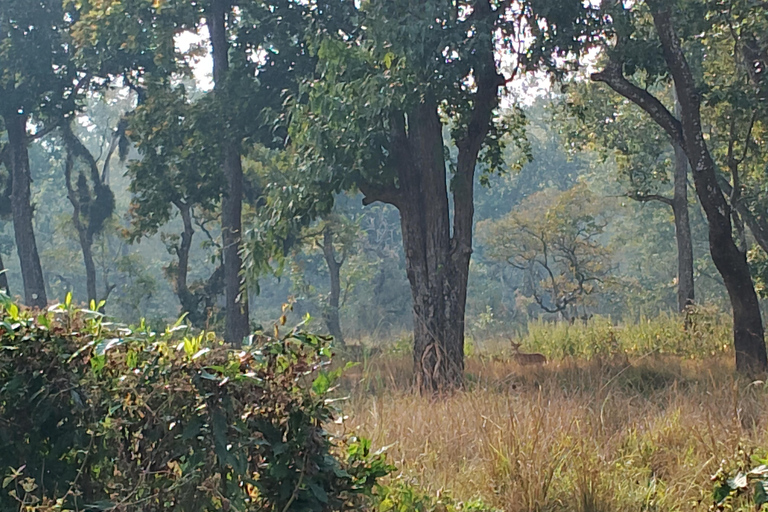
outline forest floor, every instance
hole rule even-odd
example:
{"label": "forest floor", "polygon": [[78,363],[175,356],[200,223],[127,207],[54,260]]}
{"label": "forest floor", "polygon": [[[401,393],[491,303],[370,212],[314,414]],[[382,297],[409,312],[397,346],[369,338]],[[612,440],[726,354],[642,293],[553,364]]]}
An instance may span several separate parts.
{"label": "forest floor", "polygon": [[[386,353],[372,357],[347,372],[340,387],[351,398],[342,404],[344,420],[338,428],[371,438],[374,448],[388,447],[389,460],[398,467],[397,477],[434,495],[446,493],[459,500],[481,499],[485,504],[506,511],[645,511],[708,510],[712,502],[712,477],[726,460],[727,469],[768,444],[768,388],[763,382],[740,379],[733,371],[732,356],[724,349],[714,354],[667,355],[655,351],[637,355],[618,350],[621,355],[582,355],[554,358],[546,365],[521,367],[512,360],[508,350],[492,349],[475,352],[466,359],[466,390],[438,398],[420,396],[411,389],[411,362],[409,354]],[[702,348],[721,345],[727,329],[698,333]],[[622,342],[614,336],[610,342],[621,349]],[[715,335],[719,340],[703,339]]]}

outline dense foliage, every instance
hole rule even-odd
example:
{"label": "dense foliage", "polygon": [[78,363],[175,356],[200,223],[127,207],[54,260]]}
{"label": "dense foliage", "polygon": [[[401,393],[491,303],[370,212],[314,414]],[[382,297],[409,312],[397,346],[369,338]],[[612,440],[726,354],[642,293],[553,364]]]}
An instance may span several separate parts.
{"label": "dense foliage", "polygon": [[381,455],[371,454],[368,441],[331,438],[322,426],[335,416],[327,394],[340,371],[327,371],[329,352],[322,338],[295,328],[284,335],[257,334],[242,351],[227,350],[212,333],[193,334],[180,322],[162,332],[152,332],[143,324],[134,327],[112,324],[96,311],[75,309],[69,301],[43,312],[22,311],[6,297],[0,305],[2,342],[0,354],[0,465],[8,474],[0,501],[4,510],[38,505],[40,510],[296,510],[358,510],[362,498],[370,494],[377,480],[392,470]]}

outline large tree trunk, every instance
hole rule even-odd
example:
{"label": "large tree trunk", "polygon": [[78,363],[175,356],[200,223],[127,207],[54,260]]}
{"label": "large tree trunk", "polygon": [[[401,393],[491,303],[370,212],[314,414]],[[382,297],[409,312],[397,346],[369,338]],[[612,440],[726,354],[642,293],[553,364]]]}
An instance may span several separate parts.
{"label": "large tree trunk", "polygon": [[693,171],[695,187],[709,224],[710,251],[714,262],[725,283],[733,309],[734,344],[737,370],[744,373],[768,370],[768,363],[761,314],[745,253],[738,247],[733,238],[730,208],[718,184],[715,164],[704,139],[700,116],[700,99],[693,76],[684,55],[672,23],[672,13],[668,6],[657,5],[652,10],[654,21],[664,53],[665,59],[672,75],[680,104],[682,141]]}
{"label": "large tree trunk", "polygon": [[[413,361],[416,384],[422,392],[433,393],[457,388],[463,386],[465,314],[468,272],[472,249],[474,205],[473,201],[474,175],[478,157],[491,126],[492,114],[498,103],[498,90],[506,81],[497,71],[492,37],[488,37],[485,45],[478,46],[473,72],[477,88],[465,131],[455,140],[459,151],[456,172],[452,179],[454,213],[451,227],[441,122],[435,99],[426,94],[420,104],[406,114],[395,112],[390,115],[392,156],[397,169],[397,186],[360,183],[365,205],[378,200],[397,206],[400,213],[407,274],[412,292],[414,321],[414,340]],[[472,15],[481,21],[492,15],[490,2],[479,0]]]}
{"label": "large tree trunk", "polygon": [[[238,346],[249,331],[249,317],[247,292],[241,277],[242,264],[241,253],[241,232],[243,173],[238,141],[227,134],[223,134],[222,146],[223,160],[222,164],[226,182],[226,192],[222,199],[222,231],[224,272],[226,303],[226,340]],[[211,40],[213,61],[214,91],[227,91],[226,76],[229,68],[228,55],[229,48],[226,32],[226,18],[229,2],[222,0],[211,0],[207,22]]]}
{"label": "large tree trunk", "polygon": [[407,180],[400,185],[404,198],[400,207],[402,235],[406,258],[406,269],[412,292],[414,320],[414,344],[413,359],[417,384],[421,389],[433,392],[462,385],[464,365],[464,312],[468,264],[465,269],[453,256],[443,147],[442,126],[434,102],[424,102],[408,116],[409,151],[404,154],[400,167],[411,168],[401,176]]}
{"label": "large tree trunk", "polygon": [[34,209],[31,203],[31,176],[28,153],[26,128],[27,116],[22,114],[12,113],[4,115],[5,125],[9,146],[11,167],[10,171],[12,181],[11,204],[15,238],[21,269],[24,291],[25,303],[29,306],[43,308],[47,305],[45,283],[36,243],[33,224]]}
{"label": "large tree trunk", "polygon": [[330,282],[330,293],[328,303],[323,313],[324,319],[330,334],[334,339],[337,346],[344,347],[345,343],[341,327],[339,314],[341,290],[340,271],[343,264],[344,258],[337,261],[333,244],[333,232],[330,226],[326,225],[323,231],[323,250],[324,258],[328,267]]}
{"label": "large tree trunk", "polygon": [[[471,253],[471,206],[456,207],[454,218],[470,216],[469,232],[463,226],[453,237],[462,236],[462,241],[452,240],[443,149],[442,127],[435,102],[428,98],[409,113],[407,127],[404,113],[394,113],[389,117],[392,131],[393,155],[397,164],[398,187],[390,186],[377,187],[369,183],[361,183],[361,191],[365,194],[364,205],[379,200],[395,205],[400,213],[407,276],[409,280],[413,299],[414,337],[413,363],[416,384],[422,392],[433,393],[461,387],[463,379],[464,310],[466,295],[469,257]],[[472,166],[468,190],[464,179],[456,186],[462,189],[462,202],[471,191],[474,168]]]}
{"label": "large tree trunk", "polygon": [[677,292],[678,302],[678,311],[683,312],[687,306],[693,304],[695,299],[694,286],[694,266],[693,253],[687,194],[688,160],[684,150],[679,144],[674,144],[675,159],[674,190],[672,205],[678,254],[678,288]]}

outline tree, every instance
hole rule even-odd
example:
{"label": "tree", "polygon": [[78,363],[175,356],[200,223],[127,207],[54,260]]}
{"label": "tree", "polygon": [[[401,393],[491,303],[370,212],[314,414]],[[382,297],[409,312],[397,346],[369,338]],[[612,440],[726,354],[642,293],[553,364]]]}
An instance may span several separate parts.
{"label": "tree", "polygon": [[[736,366],[739,371],[749,373],[768,368],[762,321],[758,302],[746,257],[746,248],[740,247],[733,238],[732,209],[724,195],[718,179],[717,167],[705,137],[701,114],[702,94],[686,54],[686,48],[678,33],[679,22],[686,15],[686,26],[698,29],[707,18],[704,6],[694,2],[684,10],[673,9],[670,4],[650,1],[625,8],[618,4],[604,5],[614,20],[616,44],[607,49],[607,61],[603,70],[592,75],[594,81],[604,82],[615,91],[639,106],[664,130],[674,143],[683,148],[693,170],[695,188],[709,223],[710,252],[728,292],[733,311]],[[646,88],[641,87],[627,79],[625,73],[642,66],[653,78],[669,73],[680,105],[679,117],[675,116],[663,103]],[[644,36],[650,29],[652,36]]]}
{"label": "tree", "polygon": [[[300,78],[313,69],[315,58],[309,53],[303,33],[307,13],[312,12],[316,20],[332,24],[333,13],[345,6],[336,2],[319,2],[315,4],[304,4],[288,0],[265,2],[210,0],[205,9],[205,18],[212,47],[214,95],[220,129],[218,140],[222,169],[226,184],[221,203],[223,257],[226,303],[226,335],[234,343],[239,343],[249,331],[248,294],[244,278],[242,215],[244,181],[242,155],[249,149],[242,146],[248,143],[271,147],[282,145],[285,128],[273,128],[283,107],[282,97],[287,91],[295,92]],[[250,269],[264,269],[276,246],[268,244],[254,252],[263,259]],[[303,223],[314,218],[309,214]]]}
{"label": "tree", "polygon": [[[4,164],[6,172],[0,175],[0,226],[2,226],[11,215],[10,199],[12,186],[10,175],[11,166],[0,157],[0,164]],[[0,235],[0,273],[0,289],[4,290],[6,294],[10,296],[10,287],[8,281],[7,270],[2,258],[3,254],[8,254],[13,246],[13,242],[4,235]],[[7,150],[0,154],[4,159],[8,157]]]}
{"label": "tree", "polygon": [[[77,232],[83,256],[86,273],[87,302],[99,303],[107,297],[100,297],[97,292],[96,271],[92,249],[94,237],[101,233],[105,223],[113,215],[115,203],[114,195],[108,184],[109,168],[110,162],[124,135],[125,121],[121,120],[116,128],[100,170],[97,160],[74,132],[70,123],[66,122],[61,125],[62,137],[67,148],[67,154],[65,166],[65,180],[68,198],[73,208],[72,221]],[[86,165],[88,172],[78,171],[76,179],[73,175],[76,159],[81,159]],[[121,157],[124,161],[125,153]]]}
{"label": "tree", "polygon": [[[693,248],[688,206],[688,160],[682,148],[676,144],[668,145],[669,139],[660,127],[651,120],[631,102],[623,98],[617,99],[595,84],[574,81],[565,87],[565,118],[559,119],[560,130],[564,131],[570,148],[579,152],[587,149],[596,153],[602,162],[611,161],[619,173],[618,179],[626,191],[627,197],[640,202],[659,202],[670,207],[673,213],[677,246],[677,294],[678,310],[682,311],[695,300]],[[673,187],[672,197],[663,189],[671,180]]]}
{"label": "tree", "polygon": [[[226,305],[226,337],[231,343],[240,344],[249,331],[247,291],[241,278],[242,266],[241,252],[242,230],[242,199],[243,175],[240,148],[242,142],[236,134],[228,130],[222,133],[221,147],[222,155],[221,165],[226,185],[221,204],[222,214],[222,231],[223,259]],[[234,25],[234,14],[231,9],[231,3],[227,0],[211,0],[206,13],[206,19],[212,48],[214,88],[215,93],[220,96],[231,94],[233,83],[227,82],[230,65],[229,54],[230,46],[227,33],[227,21],[230,26]],[[226,98],[218,98],[219,102],[227,101]],[[233,114],[227,109],[226,114]]]}
{"label": "tree", "polygon": [[[2,160],[9,169],[11,184],[11,207],[16,245],[22,272],[25,302],[29,306],[45,307],[47,303],[45,283],[34,232],[34,208],[31,202],[31,173],[29,161],[28,144],[53,130],[62,119],[73,112],[84,84],[72,60],[73,48],[66,36],[72,13],[66,12],[62,0],[43,0],[31,3],[24,0],[6,0],[0,6],[0,59],[0,110],[7,141],[1,149]],[[37,129],[33,134],[29,134],[30,122]]]}
{"label": "tree", "polygon": [[7,274],[7,270],[4,263],[2,258],[4,254],[8,254],[12,246],[12,242],[6,239],[5,235],[0,235],[0,291],[4,292],[6,295],[10,296],[10,287],[8,281]]}
{"label": "tree", "polygon": [[[327,307],[324,313],[324,318],[330,333],[342,348],[345,344],[341,328],[339,313],[342,294],[340,270],[348,255],[349,241],[343,239],[345,234],[343,230],[345,226],[340,222],[332,222],[331,219],[327,219],[322,232],[322,248],[324,259],[328,268],[330,285]],[[337,259],[334,238],[341,238],[342,248],[340,258]]]}
{"label": "tree", "polygon": [[[314,68],[302,32],[305,12],[315,10],[318,18],[323,18],[329,9],[290,1],[262,2],[222,0],[195,1],[189,0],[170,0],[159,2],[124,0],[107,0],[102,2],[83,5],[77,28],[78,40],[82,46],[82,58],[103,75],[120,78],[127,85],[138,92],[139,101],[147,101],[153,84],[173,88],[189,69],[188,58],[174,48],[174,35],[180,31],[207,27],[213,62],[214,91],[206,95],[209,103],[207,139],[195,147],[218,154],[225,186],[221,196],[222,249],[226,302],[226,338],[237,345],[248,332],[248,296],[241,252],[243,187],[242,156],[256,142],[270,147],[281,143],[285,132],[274,128],[274,115],[282,109],[283,89],[296,90],[296,76]],[[249,268],[262,270],[267,266],[261,261]],[[260,249],[253,253],[267,256],[267,251]]]}
{"label": "tree", "polygon": [[577,309],[586,307],[591,296],[598,294],[608,281],[612,270],[610,253],[600,242],[611,209],[605,207],[605,199],[594,196],[582,183],[564,192],[549,189],[529,195],[509,214],[498,220],[481,222],[478,226],[481,241],[486,247],[486,254],[492,259],[507,263],[525,275],[523,293],[531,297],[543,311],[569,319],[577,316]]}
{"label": "tree", "polygon": [[[499,134],[505,129],[494,119],[501,89],[517,72],[502,75],[496,56],[498,51],[518,54],[518,68],[535,69],[542,61],[554,65],[553,56],[572,57],[592,38],[592,11],[576,1],[549,3],[513,3],[479,0],[469,2],[413,1],[364,2],[351,13],[348,30],[323,30],[323,26],[313,25],[313,49],[319,60],[316,78],[306,82],[295,103],[291,133],[293,142],[306,149],[308,170],[330,168],[338,187],[357,186],[364,195],[364,204],[382,202],[394,205],[400,212],[407,271],[413,299],[414,337],[413,360],[417,385],[422,391],[433,392],[462,386],[463,374],[464,329],[468,271],[472,248],[474,173],[480,159],[499,164]],[[445,157],[444,125],[448,125],[458,153],[449,186]],[[528,47],[525,27],[537,27]]]}
{"label": "tree", "polygon": [[353,279],[343,280],[341,270],[346,261],[358,250],[357,246],[361,235],[358,222],[337,211],[323,216],[317,225],[307,227],[301,237],[301,244],[295,245],[293,258],[295,270],[292,274],[295,286],[305,295],[313,295],[314,287],[305,274],[307,269],[302,268],[300,250],[310,257],[315,250],[320,253],[327,269],[328,281],[328,292],[319,294],[321,313],[329,333],[334,339],[335,345],[342,348],[346,345],[341,326],[340,309],[346,301],[349,291],[354,285]]}
{"label": "tree", "polygon": [[224,188],[217,147],[206,150],[205,140],[215,135],[207,130],[206,121],[212,114],[212,103],[205,99],[195,102],[190,101],[185,88],[151,87],[145,100],[131,116],[132,137],[142,158],[130,164],[128,172],[131,179],[130,190],[133,196],[130,212],[131,226],[128,235],[132,242],[153,235],[176,215],[180,216],[183,230],[180,235],[166,237],[169,250],[176,258],[176,262],[166,268],[182,308],[192,324],[202,328],[211,315],[215,298],[221,293],[224,282],[224,269],[220,264],[205,282],[188,285],[189,264],[196,224],[203,232],[209,232],[203,219],[206,212],[215,212]]}

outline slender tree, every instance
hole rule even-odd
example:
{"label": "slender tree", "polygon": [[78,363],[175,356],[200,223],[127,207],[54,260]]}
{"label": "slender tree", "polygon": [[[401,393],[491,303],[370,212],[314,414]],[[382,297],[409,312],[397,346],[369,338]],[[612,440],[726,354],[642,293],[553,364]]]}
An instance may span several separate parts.
{"label": "slender tree", "polygon": [[[187,313],[190,322],[195,326],[204,327],[212,313],[215,300],[223,289],[223,267],[219,264],[204,282],[190,283],[188,277],[196,227],[205,232],[209,223],[204,223],[201,214],[216,211],[224,188],[218,150],[206,148],[206,140],[216,136],[207,130],[205,120],[210,117],[212,105],[206,100],[191,102],[185,88],[153,87],[148,92],[148,98],[131,115],[132,137],[142,158],[129,164],[128,172],[132,202],[130,212],[131,226],[127,233],[130,241],[134,242],[155,234],[176,215],[182,220],[182,232],[177,236],[163,236],[170,253],[176,257],[176,261],[166,267],[166,273],[172,282],[183,312]],[[213,256],[220,259],[220,253]]]}
{"label": "slender tree", "polygon": [[[634,15],[631,19],[637,22],[642,21],[641,13],[646,4],[640,4],[625,8],[619,5],[613,6],[612,14],[617,18],[616,45],[608,49],[608,60],[603,70],[592,75],[593,80],[602,82],[643,109],[666,132],[673,142],[683,148],[692,168],[696,191],[708,220],[710,251],[714,262],[725,283],[733,310],[734,345],[736,354],[736,366],[739,371],[749,373],[768,368],[762,321],[758,302],[746,257],[746,248],[738,244],[733,235],[732,208],[724,195],[718,179],[717,167],[704,135],[701,113],[701,94],[676,27],[682,12],[675,10],[667,3],[649,1],[647,5],[652,20],[650,24],[658,42],[648,42],[647,46],[658,44],[657,51],[661,54],[663,65],[671,77],[680,106],[678,118],[655,96],[628,80],[624,73],[628,57],[632,56],[636,61],[645,58],[636,54],[638,47],[630,38],[635,27],[625,22],[630,19],[627,15]],[[697,14],[704,16],[704,11],[698,9]]]}
{"label": "slender tree", "polygon": [[[107,297],[100,297],[97,291],[96,267],[93,255],[93,245],[95,236],[102,232],[105,223],[113,213],[115,204],[114,195],[107,182],[109,164],[119,144],[120,138],[124,136],[125,123],[121,121],[116,129],[101,168],[93,155],[73,131],[70,123],[63,123],[61,129],[62,136],[67,150],[65,166],[65,181],[68,198],[73,208],[72,221],[77,232],[86,271],[86,285],[88,302],[98,303]],[[75,162],[78,158],[85,163],[88,172],[78,172],[75,177]]]}
{"label": "slender tree", "polygon": [[31,172],[28,151],[29,144],[53,130],[63,118],[74,110],[78,94],[82,89],[83,80],[78,80],[77,71],[72,61],[73,46],[67,42],[67,32],[71,13],[66,13],[62,0],[44,0],[32,3],[22,0],[7,0],[0,10],[0,67],[3,71],[0,81],[0,112],[7,137],[6,147],[7,155],[3,160],[8,167],[12,185],[10,198],[16,245],[22,273],[25,303],[31,306],[44,307],[47,302],[45,283],[34,232],[34,207],[31,201]]}
{"label": "slender tree", "polygon": [[340,270],[346,258],[346,254],[342,253],[341,257],[337,259],[336,252],[334,245],[334,232],[333,227],[327,223],[323,230],[322,248],[325,261],[328,268],[330,285],[330,291],[326,310],[323,315],[330,334],[333,336],[338,345],[343,347],[345,343],[341,328],[339,311],[341,296],[341,281]]}
{"label": "slender tree", "polygon": [[[240,344],[249,331],[248,293],[243,279],[241,250],[242,246],[242,204],[243,174],[240,149],[241,142],[234,133],[228,131],[222,134],[221,148],[222,168],[226,186],[221,202],[223,257],[226,305],[226,337],[231,343]],[[207,13],[207,23],[212,48],[214,89],[217,95],[226,96],[231,86],[227,82],[230,65],[229,58],[230,45],[227,34],[227,24],[233,25],[233,14],[230,0],[211,0]],[[219,97],[220,102],[225,101]]]}

